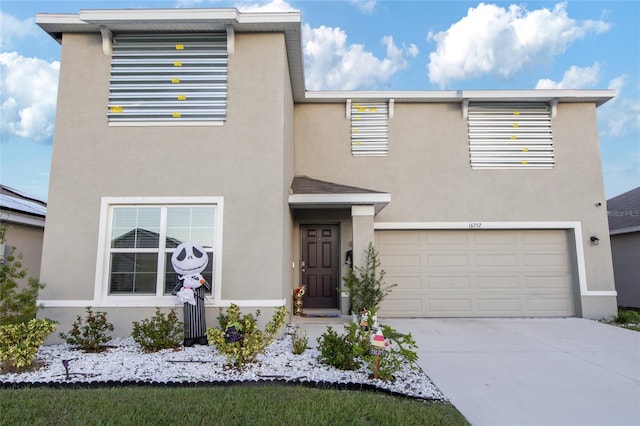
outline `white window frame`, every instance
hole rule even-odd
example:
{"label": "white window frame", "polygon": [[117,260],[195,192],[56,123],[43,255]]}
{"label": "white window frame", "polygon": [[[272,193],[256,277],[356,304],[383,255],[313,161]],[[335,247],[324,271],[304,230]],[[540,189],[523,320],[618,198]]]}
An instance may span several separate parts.
{"label": "white window frame", "polygon": [[143,207],[148,206],[165,206],[169,207],[186,205],[193,206],[215,206],[216,210],[214,229],[215,233],[214,241],[213,290],[212,297],[205,300],[205,304],[215,306],[221,299],[221,280],[223,220],[224,201],[223,197],[103,197],[101,201],[96,272],[94,287],[94,300],[97,306],[106,305],[117,307],[172,307],[178,304],[175,296],[162,294],[158,288],[156,295],[109,295],[110,255],[110,233],[113,208],[121,206]]}

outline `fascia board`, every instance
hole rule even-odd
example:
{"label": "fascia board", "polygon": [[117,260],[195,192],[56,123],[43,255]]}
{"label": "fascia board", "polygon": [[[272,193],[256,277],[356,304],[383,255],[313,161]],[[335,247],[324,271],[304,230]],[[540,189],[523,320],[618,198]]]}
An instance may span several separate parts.
{"label": "fascia board", "polygon": [[545,90],[531,89],[533,90],[485,90],[479,91],[475,90],[467,91],[306,91],[304,101],[320,103],[343,102],[348,99],[374,101],[385,101],[393,98],[396,103],[433,103],[473,101],[532,102],[549,102],[553,101],[564,102],[594,102],[598,107],[616,96],[616,91],[610,89],[592,90],[551,89]]}

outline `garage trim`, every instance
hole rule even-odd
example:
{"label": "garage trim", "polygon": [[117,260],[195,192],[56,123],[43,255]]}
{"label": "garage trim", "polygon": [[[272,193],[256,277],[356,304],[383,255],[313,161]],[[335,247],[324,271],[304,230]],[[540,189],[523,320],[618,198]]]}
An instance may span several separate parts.
{"label": "garage trim", "polygon": [[617,296],[617,291],[602,291],[588,290],[586,276],[586,272],[581,222],[374,222],[374,230],[474,230],[503,229],[507,230],[512,229],[530,230],[537,229],[559,229],[571,231],[575,248],[577,276],[579,282],[580,296]]}

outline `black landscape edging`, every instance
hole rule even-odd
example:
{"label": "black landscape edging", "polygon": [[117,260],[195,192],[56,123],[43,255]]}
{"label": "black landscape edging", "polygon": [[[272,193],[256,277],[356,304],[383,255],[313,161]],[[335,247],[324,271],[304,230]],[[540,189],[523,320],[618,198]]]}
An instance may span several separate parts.
{"label": "black landscape edging", "polygon": [[82,382],[53,381],[43,382],[8,382],[0,381],[0,389],[45,388],[68,389],[83,389],[106,388],[132,386],[145,387],[162,387],[171,388],[241,386],[264,386],[276,384],[308,387],[306,388],[341,390],[376,392],[394,396],[427,401],[442,401],[441,399],[428,397],[414,396],[379,387],[373,384],[352,382],[340,383],[321,381],[274,379],[262,379],[253,381],[242,380],[214,381],[178,381],[156,382],[128,380],[124,381],[104,381]]}

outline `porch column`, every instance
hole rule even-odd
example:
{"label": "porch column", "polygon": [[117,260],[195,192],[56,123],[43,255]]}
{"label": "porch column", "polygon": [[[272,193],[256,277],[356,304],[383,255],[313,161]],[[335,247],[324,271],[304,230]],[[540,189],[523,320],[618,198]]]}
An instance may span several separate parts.
{"label": "porch column", "polygon": [[353,263],[354,267],[361,267],[365,265],[366,259],[366,251],[369,244],[374,242],[374,220],[375,210],[373,205],[354,205],[352,208],[352,239]]}

